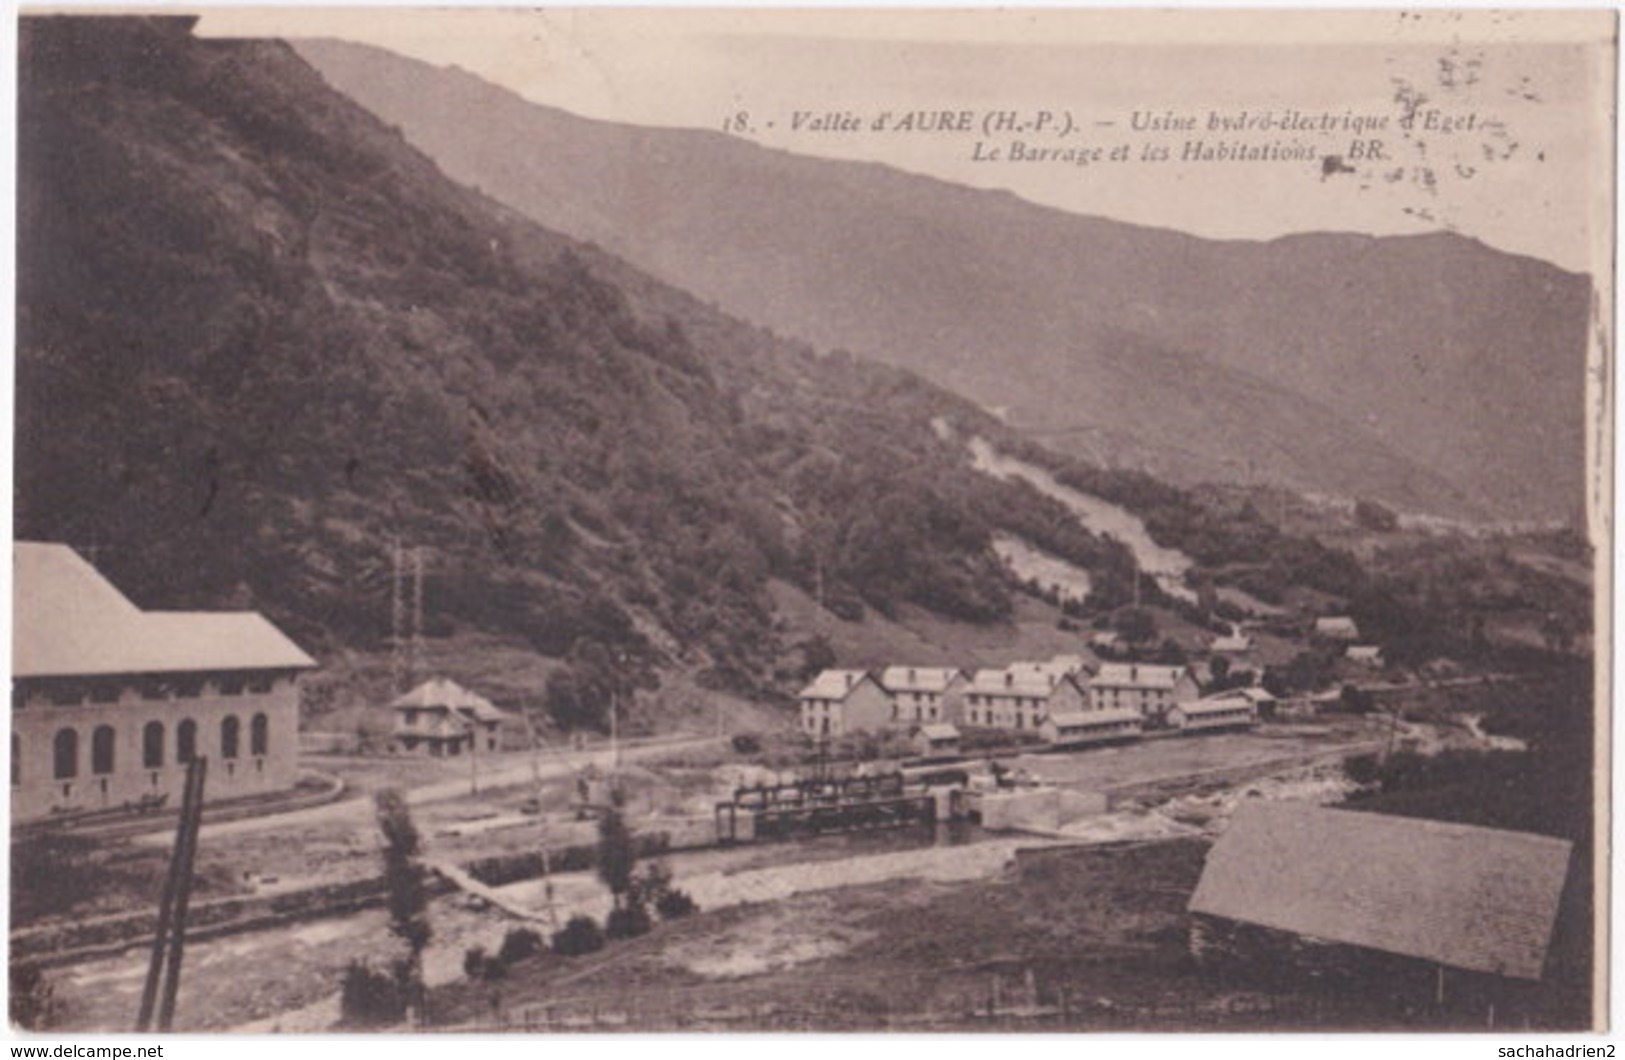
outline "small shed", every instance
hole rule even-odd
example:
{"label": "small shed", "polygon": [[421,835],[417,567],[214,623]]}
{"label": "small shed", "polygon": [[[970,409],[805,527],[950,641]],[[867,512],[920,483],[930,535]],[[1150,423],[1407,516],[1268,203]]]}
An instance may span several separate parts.
{"label": "small shed", "polygon": [[922,724],[914,733],[914,746],[919,757],[929,759],[941,759],[957,757],[961,753],[960,732],[955,726],[946,723]]}
{"label": "small shed", "polygon": [[1229,634],[1216,637],[1211,643],[1210,651],[1215,654],[1243,655],[1252,651],[1254,647],[1254,642],[1252,637],[1243,633],[1234,632]]}
{"label": "small shed", "polygon": [[1345,616],[1329,616],[1315,619],[1314,637],[1324,640],[1351,643],[1357,641],[1360,635],[1358,627],[1352,618]]}
{"label": "small shed", "polygon": [[1379,669],[1385,665],[1380,646],[1372,645],[1356,644],[1348,647],[1345,654],[1345,658],[1352,663],[1372,668]]}

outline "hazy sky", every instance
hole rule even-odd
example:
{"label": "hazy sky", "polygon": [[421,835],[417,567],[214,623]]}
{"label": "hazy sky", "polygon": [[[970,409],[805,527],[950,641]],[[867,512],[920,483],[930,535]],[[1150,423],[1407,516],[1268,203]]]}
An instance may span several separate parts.
{"label": "hazy sky", "polygon": [[[1506,250],[1534,255],[1575,270],[1591,270],[1607,250],[1613,155],[1609,120],[1612,13],[1314,13],[821,10],[586,10],[539,11],[450,9],[232,10],[206,17],[199,32],[229,35],[330,36],[371,43],[437,64],[458,66],[540,102],[598,119],[721,130],[729,115],[748,114],[751,140],[802,153],[877,161],[963,183],[1002,188],[1060,208],[1221,237],[1266,238],[1308,229],[1391,233],[1454,229]],[[974,112],[976,129],[941,132],[872,131],[875,118],[917,110]],[[1041,109],[1075,126],[1066,138],[1010,132],[987,136],[981,115],[1008,108],[1030,122]],[[1193,142],[1261,147],[1294,156],[1288,161],[1182,160]],[[794,129],[797,114],[850,113],[856,130]],[[1071,151],[1060,160],[1010,159],[1014,141]],[[1196,129],[1139,129],[1134,122],[1170,115]],[[1211,128],[1214,113],[1256,124],[1241,134]],[[1357,135],[1344,119],[1387,119],[1386,128]],[[1355,141],[1382,140],[1379,160],[1356,157]],[[1090,157],[1096,149],[1132,153],[1125,162]]]}

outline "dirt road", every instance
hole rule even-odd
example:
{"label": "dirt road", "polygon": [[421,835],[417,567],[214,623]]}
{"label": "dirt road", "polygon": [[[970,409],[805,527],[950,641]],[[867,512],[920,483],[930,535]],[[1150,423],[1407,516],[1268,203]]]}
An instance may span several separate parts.
{"label": "dirt road", "polygon": [[[344,824],[369,832],[373,827],[373,807],[370,798],[360,796],[305,810],[203,826],[199,835],[205,841],[233,836],[292,830],[321,825]],[[487,768],[479,777],[480,792],[525,786],[534,780],[551,781],[566,779],[589,765],[604,770],[613,764],[617,753],[606,748],[587,751],[556,752],[533,763],[528,755],[504,755],[500,765]],[[677,740],[655,742],[622,748],[617,754],[622,764],[646,761],[677,752],[703,749],[717,744],[717,737],[694,737]],[[471,778],[465,777],[408,787],[405,797],[411,806],[420,806],[462,798],[470,794]],[[172,827],[137,838],[138,842],[167,846],[172,840]]]}

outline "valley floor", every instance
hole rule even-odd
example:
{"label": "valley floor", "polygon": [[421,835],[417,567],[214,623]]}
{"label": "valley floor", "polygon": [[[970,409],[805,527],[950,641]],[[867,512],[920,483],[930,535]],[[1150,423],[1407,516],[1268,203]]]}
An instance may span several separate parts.
{"label": "valley floor", "polygon": [[[1086,820],[1090,835],[997,835],[972,828],[823,837],[805,842],[675,851],[664,859],[705,912],[696,924],[713,923],[721,934],[685,958],[702,985],[716,978],[724,994],[735,978],[837,957],[834,940],[862,941],[868,929],[846,931],[835,924],[850,892],[906,896],[945,893],[974,882],[996,887],[1020,851],[1064,843],[1114,841],[1129,836],[1200,835],[1202,821],[1224,811],[1213,803],[1175,797],[1194,788],[1240,797],[1273,774],[1305,775],[1307,759],[1328,755],[1331,762],[1370,743],[1373,732],[1362,722],[1347,719],[1334,726],[1147,742],[1135,747],[1019,758],[1018,769],[1084,790],[1132,786],[1119,811]],[[383,958],[394,951],[382,911],[377,909],[190,943],[176,1027],[202,1031],[322,1031],[338,1020],[336,990],[341,971],[353,958]],[[486,787],[475,797],[458,781],[405,764],[422,798],[415,811],[429,860],[465,864],[472,858],[534,849],[543,833],[552,847],[593,842],[593,825],[570,820],[564,780],[544,770],[544,817],[524,817],[515,806],[533,792],[526,763],[514,762],[491,775],[513,773],[518,786]],[[260,876],[260,890],[363,877],[377,870],[368,804],[348,801],[280,821],[238,822],[205,834],[201,851],[221,881],[225,865],[249,868]],[[143,943],[120,953],[51,970],[64,1027],[113,1031],[127,1025],[137,999],[148,953]],[[473,945],[495,952],[507,931],[522,923],[493,909],[475,910],[462,894],[436,898],[430,913],[435,935],[425,960],[428,980],[452,991],[463,977],[462,956]],[[500,888],[506,901],[535,912],[534,926],[544,931],[579,911],[602,919],[609,896],[590,872],[556,872],[551,879],[553,918],[539,880]],[[670,811],[708,807],[713,793],[685,789],[687,769],[662,767],[651,749],[649,776],[675,778],[674,786],[633,797],[640,830],[675,826]],[[388,779],[375,763],[362,763],[352,778],[359,791]],[[164,851],[157,836],[122,846],[158,863]],[[738,916],[765,916],[781,926],[768,930],[727,928]],[[794,911],[804,907],[831,911],[804,931]],[[1242,767],[1245,775],[1211,776],[1215,763]],[[697,929],[684,924],[672,938],[686,938]],[[683,760],[687,747],[666,752]]]}

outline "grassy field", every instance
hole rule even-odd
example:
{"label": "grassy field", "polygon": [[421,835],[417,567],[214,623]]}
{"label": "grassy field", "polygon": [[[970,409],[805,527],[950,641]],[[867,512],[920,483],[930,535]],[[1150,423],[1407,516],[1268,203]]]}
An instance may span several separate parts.
{"label": "grassy field", "polygon": [[1049,851],[1019,856],[1014,868],[998,879],[956,883],[909,881],[848,888],[696,915],[584,958],[543,956],[513,967],[505,980],[457,983],[434,992],[435,1024],[563,1030],[654,1029],[815,1030],[931,1029],[941,1030],[1224,1031],[1469,1027],[1476,1014],[1431,1011],[1426,998],[1368,996],[1311,982],[1286,984],[1234,978],[1196,964],[1188,955],[1186,904],[1202,869],[1206,839]]}

